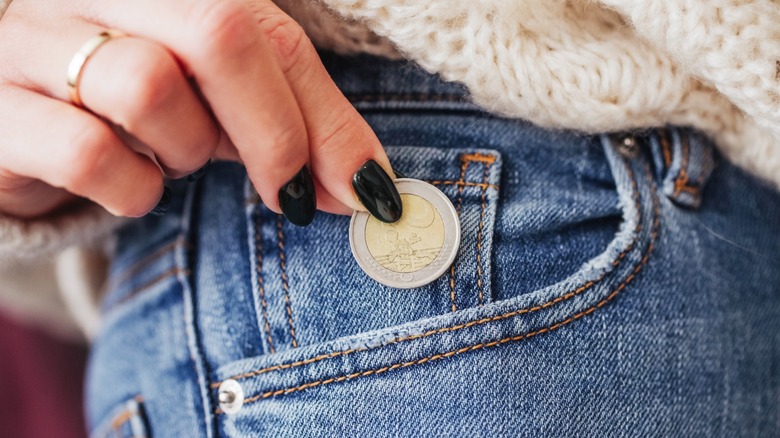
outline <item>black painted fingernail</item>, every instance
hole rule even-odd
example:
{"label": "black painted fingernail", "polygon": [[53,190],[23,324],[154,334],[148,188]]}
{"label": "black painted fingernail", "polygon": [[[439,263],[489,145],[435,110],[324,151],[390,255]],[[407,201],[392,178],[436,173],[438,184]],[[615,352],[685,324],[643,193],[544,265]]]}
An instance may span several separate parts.
{"label": "black painted fingernail", "polygon": [[285,217],[292,223],[299,226],[307,226],[312,222],[316,211],[316,196],[313,178],[305,165],[300,171],[279,190],[279,205]]}
{"label": "black painted fingernail", "polygon": [[392,223],[398,221],[402,214],[402,205],[400,195],[393,182],[384,170],[373,160],[369,160],[357,171],[353,177],[353,187],[360,201],[372,215],[381,221],[388,223]]}
{"label": "black painted fingernail", "polygon": [[202,167],[191,174],[187,176],[187,181],[193,182],[201,178],[206,172],[211,163],[211,159],[209,159]]}
{"label": "black painted fingernail", "polygon": [[170,206],[171,200],[171,192],[168,187],[164,187],[163,193],[155,208],[148,213],[150,215],[157,216],[161,216],[165,214],[168,210]]}
{"label": "black painted fingernail", "polygon": [[394,172],[396,179],[401,178],[406,178],[406,177],[403,173],[399,171],[394,169]]}

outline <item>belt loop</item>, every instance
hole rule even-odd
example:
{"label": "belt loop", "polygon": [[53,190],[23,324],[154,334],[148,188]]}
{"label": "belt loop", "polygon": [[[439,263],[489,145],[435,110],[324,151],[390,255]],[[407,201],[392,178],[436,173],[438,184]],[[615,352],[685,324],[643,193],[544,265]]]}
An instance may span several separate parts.
{"label": "belt loop", "polygon": [[702,193],[707,181],[715,167],[715,161],[712,143],[705,137],[699,133],[687,128],[666,127],[657,129],[650,135],[649,141],[657,176],[661,182],[660,186],[663,193],[676,204],[680,206],[695,209],[700,207],[702,199]]}

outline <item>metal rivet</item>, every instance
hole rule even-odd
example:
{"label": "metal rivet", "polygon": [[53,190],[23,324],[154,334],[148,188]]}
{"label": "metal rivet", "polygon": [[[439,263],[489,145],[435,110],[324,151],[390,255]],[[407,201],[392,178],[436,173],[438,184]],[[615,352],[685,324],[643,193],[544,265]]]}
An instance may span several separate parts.
{"label": "metal rivet", "polygon": [[222,382],[219,387],[218,394],[218,398],[221,410],[227,414],[235,414],[240,410],[244,402],[244,394],[243,389],[237,381],[229,379]]}
{"label": "metal rivet", "polygon": [[618,148],[619,152],[623,155],[627,157],[632,158],[637,155],[639,150],[636,138],[632,135],[626,135],[619,141]]}

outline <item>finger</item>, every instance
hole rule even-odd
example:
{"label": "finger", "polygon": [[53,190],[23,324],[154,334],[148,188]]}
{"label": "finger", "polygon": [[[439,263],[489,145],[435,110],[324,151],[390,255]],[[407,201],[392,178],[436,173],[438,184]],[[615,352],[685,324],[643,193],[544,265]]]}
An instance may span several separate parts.
{"label": "finger", "polygon": [[[122,37],[109,40],[95,50],[83,66],[79,88],[81,99],[86,107],[109,120],[150,148],[161,166],[169,176],[176,178],[186,175],[201,167],[211,157],[220,139],[220,130],[187,81],[176,60],[163,46],[140,38]],[[64,72],[73,56],[83,44],[103,31],[102,27],[84,22],[72,21],[66,29],[56,29],[56,34],[46,30],[31,32],[35,49],[16,62],[23,67],[19,70],[35,88],[62,100],[68,101]]]}
{"label": "finger", "polygon": [[[246,4],[241,1],[215,1],[181,0],[162,2],[154,0],[141,0],[130,2],[109,0],[102,2],[95,18],[106,25],[157,41],[169,48],[182,63],[186,71],[191,72],[219,122],[236,147],[259,194],[269,208],[279,212],[279,194],[287,191],[288,183],[299,177],[308,160],[308,145],[306,129],[295,99],[275,58]],[[314,201],[312,193],[304,203],[310,206]]]}
{"label": "finger", "polygon": [[318,180],[315,179],[315,185],[317,196],[317,209],[330,213],[342,215],[351,215],[355,211],[331,195]]}
{"label": "finger", "polygon": [[14,174],[5,169],[0,169],[0,213],[24,219],[30,219],[42,216],[59,208],[79,198],[63,189],[53,187],[40,180]]}
{"label": "finger", "polygon": [[[260,1],[253,5],[260,26],[273,44],[274,52],[301,109],[307,128],[312,167],[317,179],[332,196],[347,207],[362,210],[364,206],[376,217],[386,222],[394,222],[400,217],[401,209],[400,197],[389,175],[393,174],[389,160],[378,139],[369,126],[339,90],[320,61],[315,49],[299,25],[272,3]],[[356,187],[352,184],[355,179],[362,181],[370,179],[378,183],[369,187]],[[363,165],[375,161],[379,166]],[[338,212],[345,208],[332,207]],[[355,172],[362,172],[355,178]]]}
{"label": "finger", "polygon": [[[136,217],[144,215],[157,205],[163,194],[163,179],[158,167],[148,158],[133,151],[121,142],[107,125],[97,118],[72,106],[27,90],[2,86],[0,90],[0,100],[5,103],[0,108],[0,130],[3,134],[0,144],[0,153],[7,170],[16,174],[39,179],[55,187],[63,188],[74,194],[91,199],[115,215]],[[41,121],[46,121],[45,129],[41,129]]]}

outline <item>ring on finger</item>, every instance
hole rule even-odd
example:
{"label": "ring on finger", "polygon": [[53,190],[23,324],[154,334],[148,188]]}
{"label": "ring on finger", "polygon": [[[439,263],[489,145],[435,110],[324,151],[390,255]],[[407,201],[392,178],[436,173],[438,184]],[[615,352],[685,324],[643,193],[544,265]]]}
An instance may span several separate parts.
{"label": "ring on finger", "polygon": [[79,107],[85,107],[80,96],[79,87],[84,67],[88,61],[102,45],[113,39],[128,36],[124,33],[117,30],[106,30],[86,41],[72,58],[67,71],[67,85],[69,98],[73,104]]}

